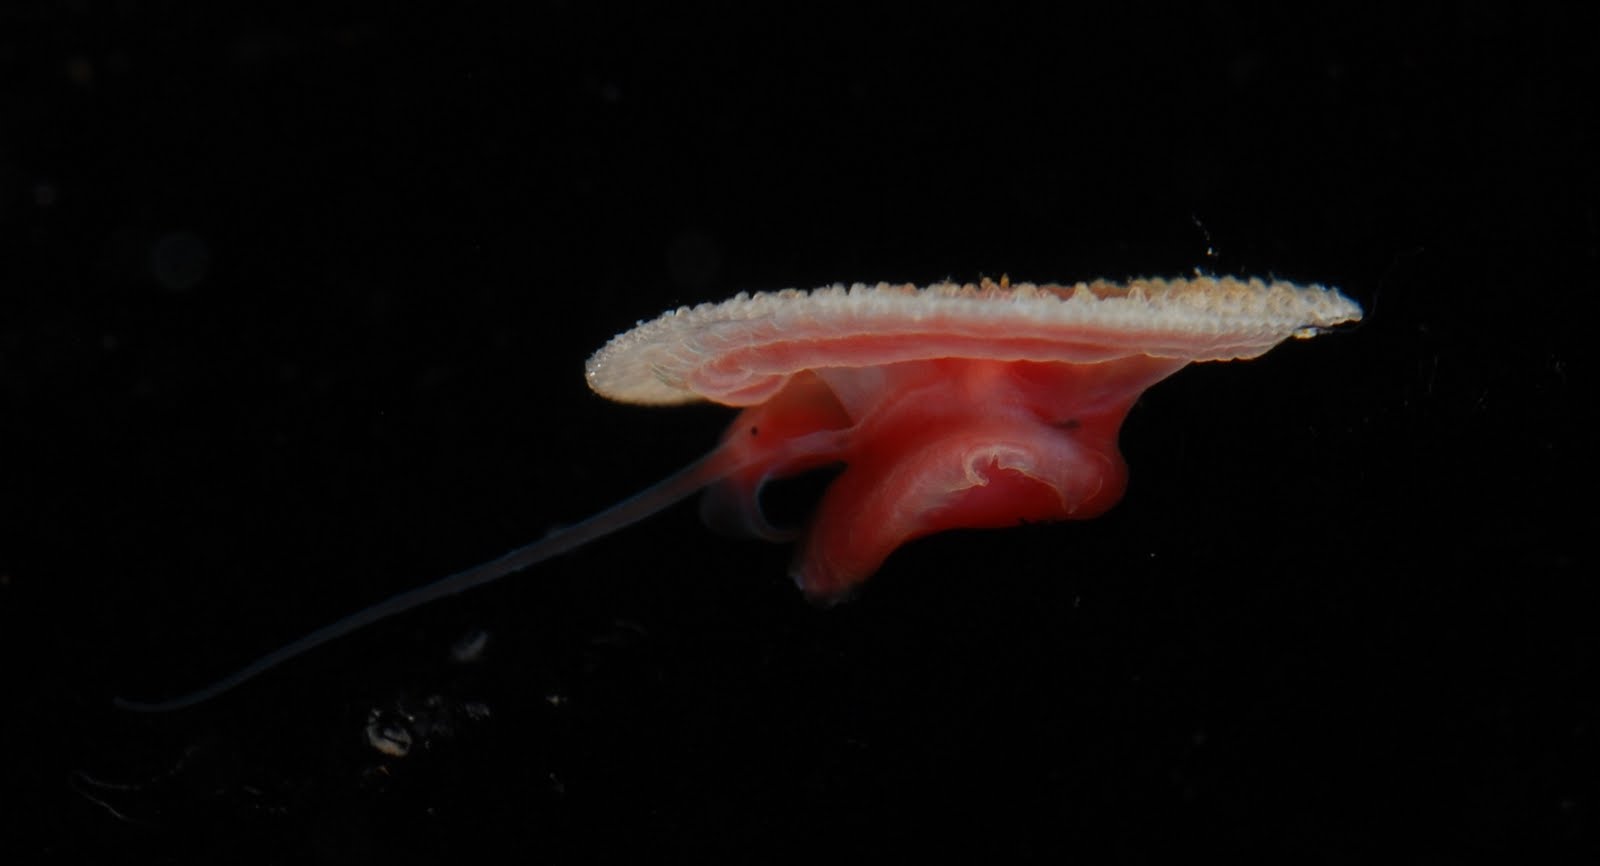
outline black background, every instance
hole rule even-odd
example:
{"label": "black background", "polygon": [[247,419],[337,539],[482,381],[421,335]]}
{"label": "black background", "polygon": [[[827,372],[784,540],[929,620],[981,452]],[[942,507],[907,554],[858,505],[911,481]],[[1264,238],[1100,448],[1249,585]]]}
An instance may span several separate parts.
{"label": "black background", "polygon": [[[6,862],[568,862],[692,854],[755,859],[946,855],[1129,863],[1215,856],[1311,863],[1407,859],[1591,863],[1600,848],[1600,760],[1589,477],[1577,468],[1593,412],[1587,334],[1599,243],[1592,28],[1571,17],[1476,3],[1383,15],[1249,11],[1227,3],[1106,9],[774,7],[533,3],[501,16],[389,5],[294,13],[266,4],[8,4],[0,16],[0,592],[4,780],[18,799],[0,815]],[[510,548],[638,489],[708,449],[731,414],[715,407],[655,410],[609,404],[585,389],[582,361],[614,333],[670,307],[768,288],[995,276],[1046,282],[1196,271],[1336,284],[1367,307],[1365,324],[1246,363],[1194,366],[1148,392],[1123,430],[1132,483],[1123,504],[1095,522],[939,535],[900,550],[852,603],[808,606],[784,577],[788,550],[708,533],[686,505],[517,578],[373,628],[200,707],[164,716],[117,712],[110,699],[180,694],[345,611]],[[371,714],[413,729],[411,753],[392,758],[368,743]],[[452,661],[452,645],[487,636],[476,661]]]}

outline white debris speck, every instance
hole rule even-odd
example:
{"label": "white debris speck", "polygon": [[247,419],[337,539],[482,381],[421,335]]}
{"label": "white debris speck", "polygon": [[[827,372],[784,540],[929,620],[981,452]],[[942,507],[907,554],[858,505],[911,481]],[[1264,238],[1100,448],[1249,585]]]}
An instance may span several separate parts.
{"label": "white debris speck", "polygon": [[392,717],[380,710],[374,709],[369,713],[366,731],[367,741],[375,750],[392,757],[404,757],[411,751],[414,741],[412,733],[402,720]]}

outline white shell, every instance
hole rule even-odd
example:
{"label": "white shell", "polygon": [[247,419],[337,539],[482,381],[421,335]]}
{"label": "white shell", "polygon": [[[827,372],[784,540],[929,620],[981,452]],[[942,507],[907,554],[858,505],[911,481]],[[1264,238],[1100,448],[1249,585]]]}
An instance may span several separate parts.
{"label": "white shell", "polygon": [[1334,325],[1361,319],[1361,307],[1334,289],[1255,279],[1198,277],[1187,279],[1137,279],[1124,284],[1102,281],[1067,286],[994,283],[939,283],[920,290],[912,285],[859,285],[739,295],[726,302],[679,308],[613,338],[587,361],[587,381],[597,393],[618,401],[645,404],[674,404],[707,400],[742,406],[762,402],[800,370],[871,365],[946,357],[1091,363],[1139,354],[1199,361],[1253,358],[1290,337],[1306,338]]}

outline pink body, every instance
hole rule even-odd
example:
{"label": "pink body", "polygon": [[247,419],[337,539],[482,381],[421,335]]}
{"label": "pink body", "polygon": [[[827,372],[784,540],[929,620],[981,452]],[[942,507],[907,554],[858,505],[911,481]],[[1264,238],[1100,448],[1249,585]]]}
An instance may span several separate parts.
{"label": "pink body", "polygon": [[[744,409],[725,434],[722,446],[742,468],[715,484],[709,492],[717,511],[757,534],[772,535],[755,501],[762,481],[836,463],[846,464],[843,473],[832,482],[807,526],[791,573],[808,596],[822,600],[840,595],[871,575],[896,548],[911,539],[953,528],[982,528],[1097,516],[1116,503],[1125,488],[1126,469],[1117,447],[1117,432],[1130,406],[1145,388],[1180,368],[1186,361],[1135,356],[1092,364],[1080,364],[950,358],[892,364],[874,368],[832,368],[800,373],[767,402]],[[833,430],[838,436],[815,438],[819,446],[798,452],[790,446],[799,436]]]}

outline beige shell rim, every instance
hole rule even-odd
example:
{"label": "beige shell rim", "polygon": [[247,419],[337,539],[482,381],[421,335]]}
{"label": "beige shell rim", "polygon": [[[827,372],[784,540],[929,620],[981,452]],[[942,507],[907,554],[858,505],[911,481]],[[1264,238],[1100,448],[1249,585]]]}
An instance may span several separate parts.
{"label": "beige shell rim", "polygon": [[1361,307],[1334,288],[1257,279],[1197,277],[1083,282],[1068,286],[985,281],[975,284],[938,283],[925,288],[885,283],[738,295],[726,301],[671,310],[613,338],[587,361],[586,380],[598,394],[625,403],[666,405],[708,400],[735,405],[757,404],[799,370],[951,357],[1093,363],[1139,354],[1196,361],[1219,361],[1256,357],[1289,338],[1308,338],[1337,325],[1361,319]]}

